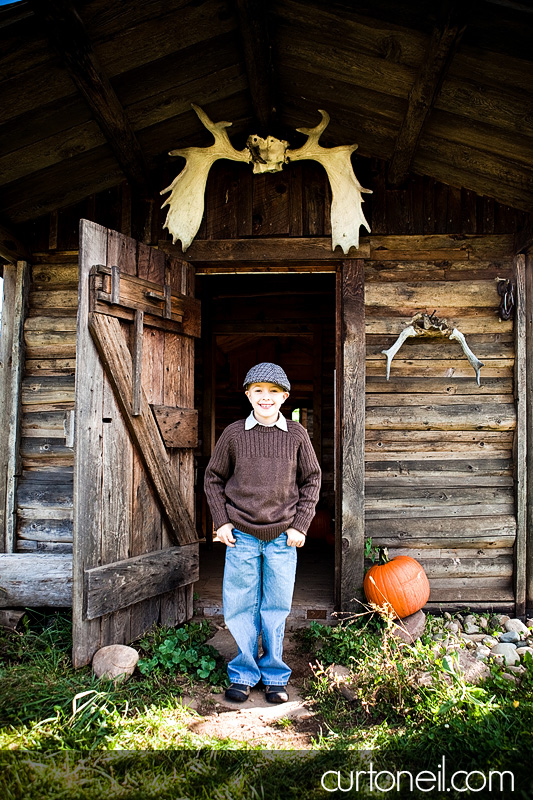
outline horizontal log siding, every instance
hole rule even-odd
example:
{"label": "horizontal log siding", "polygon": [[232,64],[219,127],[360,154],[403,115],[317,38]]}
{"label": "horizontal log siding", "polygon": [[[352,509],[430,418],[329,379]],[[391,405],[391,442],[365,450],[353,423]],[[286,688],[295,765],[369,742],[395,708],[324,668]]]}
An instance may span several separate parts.
{"label": "horizontal log siding", "polygon": [[16,551],[20,553],[44,553],[67,554],[72,552],[73,470],[73,424],[78,266],[77,252],[40,255],[33,266],[28,315],[24,327],[26,354],[22,392],[21,457],[23,470],[17,494],[17,528]]}
{"label": "horizontal log siding", "polygon": [[[431,591],[428,607],[510,608],[513,601],[513,550],[516,532],[512,447],[517,418],[513,395],[514,344],[512,322],[500,322],[497,311],[499,302],[495,278],[513,275],[511,260],[395,262],[369,262],[366,271],[366,472],[365,493],[366,534],[377,546],[388,547],[390,556],[405,554],[419,559],[429,576]],[[481,370],[481,386],[477,386],[474,372],[458,344],[445,339],[408,339],[392,361],[389,382],[385,378],[386,360],[381,351],[390,347],[417,311],[434,311],[465,333],[469,346],[485,365]]]}

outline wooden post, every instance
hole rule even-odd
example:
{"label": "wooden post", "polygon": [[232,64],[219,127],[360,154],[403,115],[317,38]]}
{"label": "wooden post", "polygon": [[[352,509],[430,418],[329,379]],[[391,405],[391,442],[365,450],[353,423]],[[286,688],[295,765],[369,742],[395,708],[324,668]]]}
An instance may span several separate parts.
{"label": "wooden post", "polygon": [[528,394],[526,386],[527,378],[526,360],[527,356],[526,339],[527,333],[525,255],[518,255],[515,260],[516,288],[515,332],[515,399],[517,411],[517,421],[514,439],[514,454],[516,497],[516,515],[517,523],[514,572],[515,586],[515,612],[517,616],[524,616],[526,606],[527,500],[529,482],[527,473],[528,437]]}
{"label": "wooden post", "polygon": [[365,320],[364,297],[364,260],[343,260],[341,293],[342,311],[342,378],[341,457],[342,480],[340,486],[342,507],[341,552],[341,576],[340,599],[341,610],[351,610],[355,608],[358,599],[362,598],[362,588],[364,573],[364,455],[365,433]]}
{"label": "wooden post", "polygon": [[2,310],[2,325],[0,335],[0,418],[2,422],[0,433],[0,530],[2,538],[2,552],[13,553],[16,532],[15,501],[17,477],[19,473],[20,457],[19,453],[21,384],[24,358],[24,323],[29,285],[29,266],[24,260],[4,266],[4,294]]}
{"label": "wooden post", "polygon": [[533,275],[532,271],[533,265],[531,255],[517,257],[524,259],[525,297],[525,371],[525,387],[527,428],[526,443],[526,522],[524,534],[525,538],[525,551],[524,555],[525,569],[525,603],[528,610],[533,609],[533,460],[533,420],[531,416],[533,405]]}

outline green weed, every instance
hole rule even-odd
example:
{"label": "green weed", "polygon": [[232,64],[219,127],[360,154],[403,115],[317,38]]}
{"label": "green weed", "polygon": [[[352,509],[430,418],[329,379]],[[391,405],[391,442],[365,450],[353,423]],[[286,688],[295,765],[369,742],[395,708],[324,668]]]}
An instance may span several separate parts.
{"label": "green weed", "polygon": [[220,665],[220,656],[214,647],[205,643],[210,634],[209,624],[205,620],[200,623],[189,623],[177,629],[159,628],[156,633],[142,639],[139,643],[140,649],[144,651],[147,655],[139,659],[138,668],[143,675],[148,675],[155,670],[160,670],[172,673],[178,672],[206,682],[212,685],[223,686],[228,684],[227,674],[224,667]]}

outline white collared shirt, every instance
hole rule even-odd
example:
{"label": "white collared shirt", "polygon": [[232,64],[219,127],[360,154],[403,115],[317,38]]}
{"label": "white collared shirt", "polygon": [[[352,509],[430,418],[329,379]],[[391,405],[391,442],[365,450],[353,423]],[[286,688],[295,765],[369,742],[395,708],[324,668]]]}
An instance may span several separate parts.
{"label": "white collared shirt", "polygon": [[264,427],[274,427],[276,426],[282,430],[288,431],[287,422],[286,418],[280,413],[278,415],[278,419],[273,423],[266,425],[258,421],[255,417],[253,411],[252,411],[245,421],[245,430],[249,430],[253,428],[257,425],[260,425]]}

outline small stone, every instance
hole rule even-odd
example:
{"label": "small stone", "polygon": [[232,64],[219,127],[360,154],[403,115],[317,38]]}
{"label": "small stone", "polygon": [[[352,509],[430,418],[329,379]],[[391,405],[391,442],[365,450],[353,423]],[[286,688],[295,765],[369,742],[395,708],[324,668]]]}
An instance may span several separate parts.
{"label": "small stone", "polygon": [[491,648],[498,644],[498,640],[494,637],[490,636],[484,636],[483,641],[482,639],[482,644],[490,648]]}
{"label": "small stone", "polygon": [[507,670],[512,672],[516,674],[523,674],[528,671],[527,670],[525,666],[521,665],[507,665]]}
{"label": "small stone", "polygon": [[529,628],[533,628],[533,619],[529,618],[526,621],[526,626]]}
{"label": "small stone", "polygon": [[526,653],[530,653],[533,658],[533,647],[527,646],[523,647],[517,647],[516,650],[517,654],[521,657],[523,657]]}
{"label": "small stone", "polygon": [[479,618],[478,623],[479,627],[483,629],[483,630],[487,630],[488,626],[488,619],[483,616]]}
{"label": "small stone", "polygon": [[498,643],[491,651],[491,656],[501,656],[506,664],[514,665],[519,661],[520,657],[516,651],[516,647],[510,643]]}
{"label": "small stone", "polygon": [[474,616],[475,615],[469,614],[464,617],[463,622],[465,625],[472,624],[476,624],[476,620]]}
{"label": "small stone", "polygon": [[461,622],[461,623],[464,622],[464,618],[462,614],[458,613],[456,613],[455,618]]}
{"label": "small stone", "polygon": [[494,615],[489,620],[488,627],[489,631],[495,631],[500,630],[503,626],[498,616]]}
{"label": "small stone", "polygon": [[453,620],[452,619],[452,615],[448,612],[444,612],[444,618],[449,621]]}
{"label": "small stone", "polygon": [[108,645],[98,650],[95,654],[92,661],[92,668],[95,675],[99,678],[127,680],[133,673],[139,659],[139,653],[133,648],[123,645]]}
{"label": "small stone", "polygon": [[326,671],[329,676],[337,680],[344,680],[350,676],[350,671],[348,667],[341,665],[333,664],[328,667]]}
{"label": "small stone", "polygon": [[481,680],[486,678],[490,673],[488,666],[478,659],[474,653],[467,652],[460,650],[457,655],[457,671],[460,671],[465,681],[475,684]]}
{"label": "small stone", "polygon": [[438,642],[444,640],[446,637],[444,633],[439,633],[441,632],[437,633],[432,636],[432,640]]}
{"label": "small stone", "polygon": [[464,628],[464,632],[467,634],[471,634],[478,633],[480,632],[480,628],[476,624],[469,622],[468,623],[465,619]]}
{"label": "small stone", "polygon": [[480,660],[486,660],[487,657],[491,654],[491,650],[490,648],[483,645],[478,645],[476,649],[476,657]]}
{"label": "small stone", "polygon": [[424,632],[426,623],[426,614],[420,610],[400,620],[399,623],[394,625],[392,632],[395,637],[409,644],[414,642],[421,637]]}
{"label": "small stone", "polygon": [[520,637],[518,633],[514,630],[509,630],[504,633],[500,634],[499,641],[503,643],[511,643],[515,644],[520,641]]}
{"label": "small stone", "polygon": [[519,683],[520,685],[520,679],[516,676],[507,672],[501,673],[503,678],[518,685]]}
{"label": "small stone", "polygon": [[481,642],[486,638],[486,634],[482,633],[475,633],[471,634],[463,633],[461,638],[474,642]]}
{"label": "small stone", "polygon": [[447,622],[444,626],[444,628],[452,633],[458,634],[459,630],[459,626],[457,623],[453,622],[449,621],[451,622]]}
{"label": "small stone", "polygon": [[523,635],[527,636],[530,632],[524,623],[518,618],[510,619],[504,622],[504,626],[507,632],[513,631]]}

